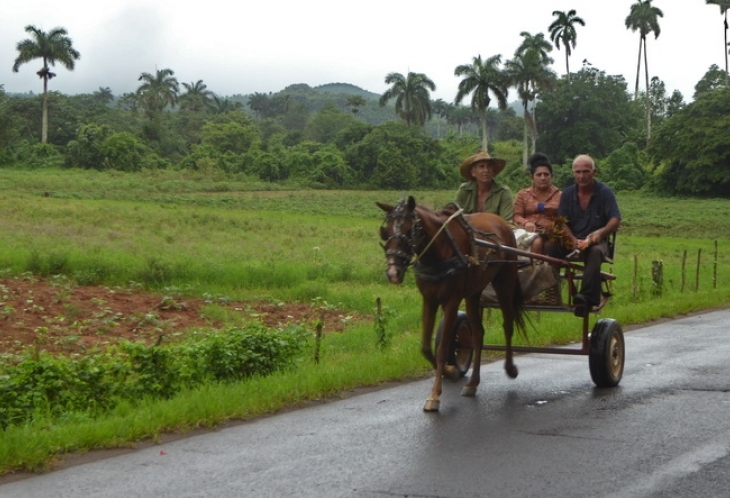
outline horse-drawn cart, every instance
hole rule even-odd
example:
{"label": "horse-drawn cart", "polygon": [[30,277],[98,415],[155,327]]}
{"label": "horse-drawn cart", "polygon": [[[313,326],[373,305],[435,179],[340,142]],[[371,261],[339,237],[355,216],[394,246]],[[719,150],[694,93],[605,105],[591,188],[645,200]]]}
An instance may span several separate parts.
{"label": "horse-drawn cart", "polygon": [[[611,290],[615,275],[602,272],[602,298],[600,304],[581,317],[582,333],[580,345],[564,347],[542,347],[511,345],[512,351],[517,352],[589,356],[590,377],[598,387],[613,387],[618,385],[623,375],[625,355],[625,347],[623,333],[619,322],[610,318],[600,318],[590,330],[590,313],[598,313],[603,309],[612,295]],[[583,265],[571,261],[528,252],[517,248],[499,246],[493,242],[476,239],[476,243],[492,249],[502,250],[517,254],[523,290],[529,293],[532,286],[533,291],[525,306],[527,311],[575,313],[573,298],[577,294],[578,283],[582,277]],[[448,362],[456,368],[462,377],[469,369],[473,353],[471,329],[465,312],[459,312],[456,323]],[[499,309],[499,303],[489,291],[489,286],[482,296],[481,305],[483,309]],[[482,351],[505,351],[505,345],[490,344],[485,341]],[[615,245],[615,235],[609,242],[609,255],[612,261]],[[436,345],[441,341],[443,320],[436,334]],[[547,278],[535,278],[534,273],[540,273]]]}
{"label": "horse-drawn cart", "polygon": [[[498,216],[487,213],[474,213],[466,217],[457,206],[448,206],[439,212],[417,204],[412,196],[404,197],[395,205],[376,203],[386,214],[379,232],[386,259],[386,276],[391,283],[402,284],[407,268],[413,266],[417,287],[422,297],[422,353],[435,369],[434,384],[424,406],[424,412],[439,411],[443,377],[457,378],[471,371],[468,382],[462,388],[462,396],[474,396],[480,383],[481,354],[485,350],[504,351],[504,370],[509,377],[516,378],[519,374],[513,356],[514,351],[527,352],[588,355],[591,375],[596,385],[604,387],[616,386],[622,378],[624,363],[624,341],[621,326],[614,320],[601,318],[589,334],[589,313],[582,313],[583,327],[581,348],[549,348],[511,345],[514,331],[525,332],[526,312],[531,310],[575,312],[576,283],[581,280],[584,267],[578,263],[532,253],[518,249],[514,232],[508,223]],[[483,311],[485,307],[500,308],[505,341],[504,345],[484,344]],[[539,267],[547,275],[553,277],[553,282],[534,293],[521,281],[528,271]],[[602,273],[605,292],[601,303],[589,312],[600,312],[609,296],[613,275]],[[437,334],[435,355],[433,333],[439,307],[442,311],[442,321]],[[494,289],[495,301],[485,299],[485,289]],[[467,313],[458,312],[463,302]]]}

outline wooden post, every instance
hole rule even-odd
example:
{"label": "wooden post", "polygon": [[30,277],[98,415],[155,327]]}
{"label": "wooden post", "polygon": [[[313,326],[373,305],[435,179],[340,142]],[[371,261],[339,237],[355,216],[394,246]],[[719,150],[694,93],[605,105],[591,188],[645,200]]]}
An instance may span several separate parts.
{"label": "wooden post", "polygon": [[714,253],[713,274],[713,289],[717,289],[717,277],[718,255],[718,243],[716,239],[714,242]]}
{"label": "wooden post", "polygon": [[681,274],[680,293],[683,293],[685,284],[686,270],[686,268],[687,250],[684,250],[683,253],[681,265]]}
{"label": "wooden post", "polygon": [[315,349],[314,358],[315,364],[318,364],[320,359],[320,355],[321,341],[323,333],[323,325],[325,314],[325,310],[323,307],[320,311],[320,317],[316,325],[315,334]]}
{"label": "wooden post", "polygon": [[697,260],[696,275],[695,288],[695,292],[698,292],[699,288],[699,278],[700,272],[701,256],[702,250],[700,247],[698,250]]}
{"label": "wooden post", "polygon": [[638,291],[638,284],[637,280],[638,268],[638,255],[635,254],[634,257],[633,283],[633,297],[637,299]]}
{"label": "wooden post", "polygon": [[662,261],[658,261],[654,260],[656,261],[652,261],[652,294],[655,296],[661,296],[663,292],[663,265]]}

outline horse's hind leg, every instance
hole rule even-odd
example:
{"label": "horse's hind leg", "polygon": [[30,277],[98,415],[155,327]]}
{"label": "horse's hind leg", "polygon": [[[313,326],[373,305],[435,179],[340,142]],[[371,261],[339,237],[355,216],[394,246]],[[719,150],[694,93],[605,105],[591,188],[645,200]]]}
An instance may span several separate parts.
{"label": "horse's hind leg", "polygon": [[475,297],[471,297],[466,300],[466,311],[472,335],[473,356],[472,361],[472,372],[468,383],[462,389],[461,396],[475,396],[480,380],[481,355],[484,337],[484,330],[482,320],[482,312],[479,301],[480,297],[479,294]]}
{"label": "horse's hind leg", "polygon": [[[517,311],[514,304],[513,298],[518,280],[516,265],[503,267],[504,271],[501,272],[492,282],[495,289],[503,317],[503,325],[505,340],[505,362],[504,366],[506,374],[513,379],[518,376],[518,369],[514,363],[512,347],[512,341],[514,329],[515,315]],[[515,271],[505,271],[509,269]]]}

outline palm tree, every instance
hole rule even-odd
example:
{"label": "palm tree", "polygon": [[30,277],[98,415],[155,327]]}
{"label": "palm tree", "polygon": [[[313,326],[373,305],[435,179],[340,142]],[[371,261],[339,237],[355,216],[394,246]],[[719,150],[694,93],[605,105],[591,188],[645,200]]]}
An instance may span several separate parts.
{"label": "palm tree", "polygon": [[258,119],[262,119],[268,115],[268,110],[271,105],[271,100],[267,94],[258,92],[255,92],[249,96],[248,102],[248,106],[254,113],[258,118]]}
{"label": "palm tree", "polygon": [[136,93],[140,99],[141,106],[147,111],[149,116],[153,117],[162,112],[167,105],[174,107],[178,102],[179,84],[171,69],[157,70],[153,76],[151,73],[142,73],[138,80],[143,82],[138,88]]}
{"label": "palm tree", "polygon": [[72,41],[67,35],[67,30],[58,26],[47,33],[29,24],[24,30],[32,35],[32,39],[25,39],[17,44],[18,55],[12,68],[13,72],[18,72],[20,66],[35,59],[42,59],[43,67],[36,73],[43,81],[42,116],[42,142],[46,144],[48,135],[48,112],[47,93],[48,81],[57,75],[50,71],[50,66],[54,66],[58,62],[68,69],[73,70],[75,66],[75,61],[80,58],[79,52],[73,48]]}
{"label": "palm tree", "polygon": [[242,110],[244,107],[242,102],[238,101],[232,101],[228,99],[223,99],[213,95],[211,108],[213,113],[218,114],[224,114],[231,111]]}
{"label": "palm tree", "polygon": [[637,67],[637,73],[635,89],[635,99],[638,98],[639,77],[642,52],[643,47],[645,74],[645,102],[647,121],[647,140],[651,139],[651,115],[652,115],[650,94],[647,50],[646,37],[649,33],[654,33],[655,39],[660,35],[660,28],[658,18],[663,17],[663,12],[658,8],[651,5],[651,0],[639,0],[631,6],[630,14],[626,17],[625,24],[627,29],[631,29],[634,32],[639,31],[640,35],[640,42]]}
{"label": "palm tree", "polygon": [[431,119],[432,111],[430,97],[430,92],[436,89],[435,83],[424,74],[409,72],[406,77],[399,73],[388,73],[384,83],[392,85],[379,99],[380,106],[385,106],[390,99],[395,99],[395,111],[401,119],[405,120],[407,125],[423,126],[427,120]]}
{"label": "palm tree", "polygon": [[364,97],[360,95],[352,95],[347,97],[346,101],[346,105],[350,107],[352,113],[355,115],[359,112],[360,107],[362,107],[367,103]]}
{"label": "palm tree", "polygon": [[730,87],[730,74],[728,66],[728,46],[729,46],[727,37],[728,27],[727,13],[730,8],[730,0],[706,0],[706,4],[711,4],[718,5],[721,13],[724,17],[724,26],[725,68],[727,82]]}
{"label": "palm tree", "polygon": [[647,93],[649,84],[646,42],[646,36],[650,33],[654,33],[656,39],[660,34],[660,28],[658,18],[663,17],[663,12],[658,8],[651,5],[652,0],[639,0],[631,6],[630,14],[626,17],[625,24],[627,29],[630,29],[634,32],[639,31],[640,35],[640,41],[637,66],[637,72],[635,88],[635,99],[638,95],[640,67],[641,63],[642,49],[643,48]]}
{"label": "palm tree", "polygon": [[[532,49],[520,53],[519,48],[513,59],[505,62],[505,70],[511,84],[515,86],[523,106],[525,124],[524,129],[523,164],[526,165],[528,156],[535,151],[537,135],[536,117],[534,112],[536,100],[539,92],[552,88],[555,78],[554,72],[547,67],[539,51]],[[531,140],[528,144],[528,135]]]}
{"label": "palm tree", "polygon": [[495,55],[483,61],[480,55],[473,58],[472,64],[459,65],[455,69],[455,76],[463,77],[458,86],[458,91],[454,101],[457,106],[467,95],[472,94],[471,108],[479,114],[482,136],[482,149],[488,151],[487,110],[491,102],[490,93],[496,97],[498,108],[502,110],[506,109],[508,92],[506,77],[499,67],[501,60],[501,55]]}
{"label": "palm tree", "polygon": [[560,50],[561,41],[565,49],[566,69],[567,81],[570,82],[569,57],[572,52],[572,48],[575,48],[577,36],[574,24],[578,24],[585,27],[585,21],[581,18],[576,16],[576,11],[572,9],[566,13],[561,11],[553,11],[553,15],[558,18],[549,25],[550,37],[556,48]]}
{"label": "palm tree", "polygon": [[93,93],[94,99],[101,103],[105,105],[113,101],[114,99],[114,95],[109,87],[99,87],[99,90]]}
{"label": "palm tree", "polygon": [[528,32],[524,31],[519,34],[524,38],[522,42],[516,51],[514,55],[521,55],[533,51],[537,52],[543,65],[547,66],[553,63],[553,59],[549,55],[553,48],[552,44],[545,39],[544,33],[538,33],[537,35],[533,35]]}
{"label": "palm tree", "polygon": [[182,84],[186,91],[179,99],[181,109],[183,109],[195,112],[200,112],[212,106],[211,100],[213,96],[213,92],[207,89],[207,85],[205,85],[201,79],[196,82],[186,83],[183,82]]}

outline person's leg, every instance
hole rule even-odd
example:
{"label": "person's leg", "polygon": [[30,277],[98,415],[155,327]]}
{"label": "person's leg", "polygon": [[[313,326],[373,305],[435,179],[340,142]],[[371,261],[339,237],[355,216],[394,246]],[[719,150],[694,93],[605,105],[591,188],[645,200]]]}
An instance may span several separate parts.
{"label": "person's leg", "polygon": [[585,250],[584,261],[585,265],[580,293],[585,297],[585,301],[589,308],[600,304],[601,290],[601,276],[600,278],[601,265],[607,252],[607,243],[605,241],[591,246]]}

